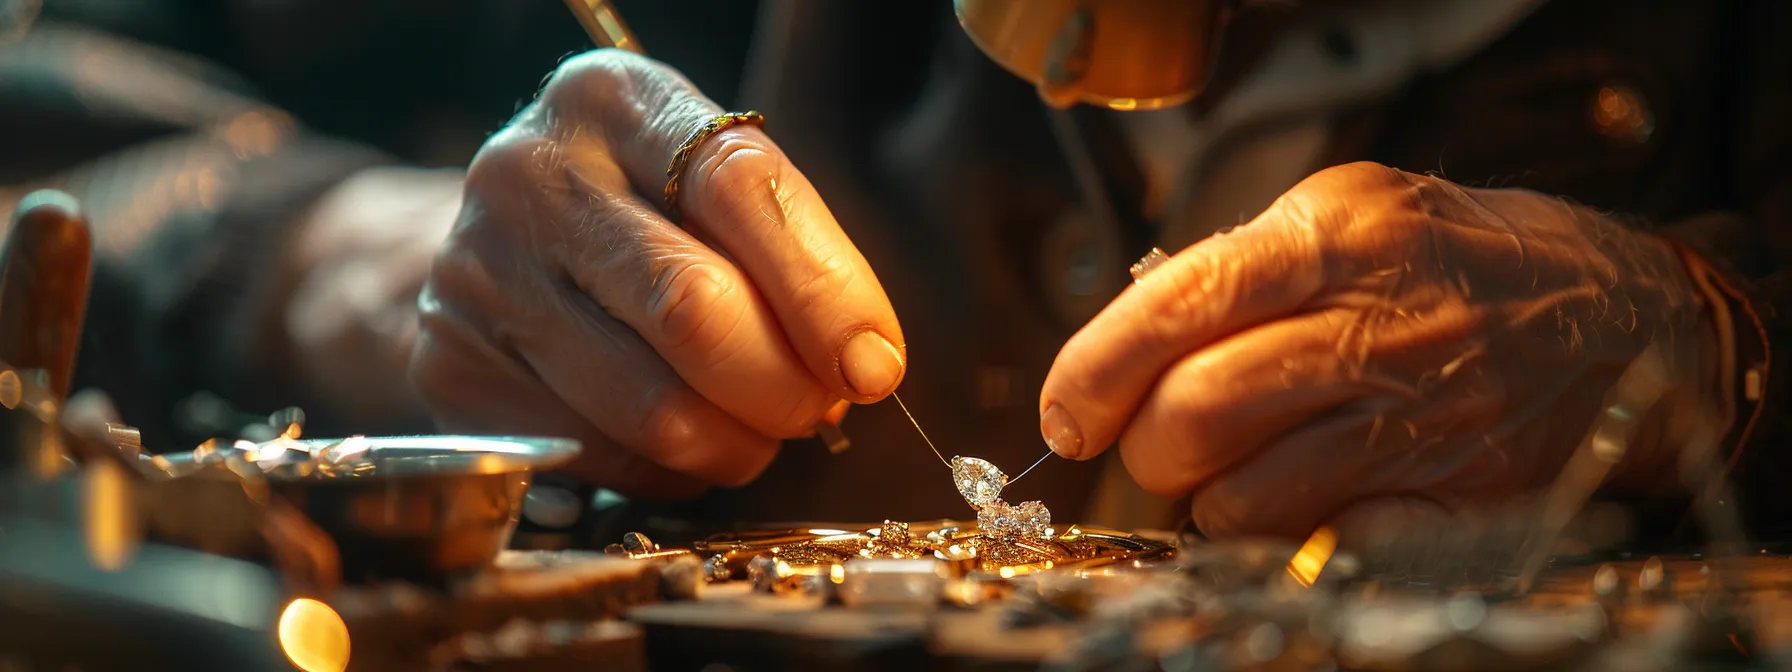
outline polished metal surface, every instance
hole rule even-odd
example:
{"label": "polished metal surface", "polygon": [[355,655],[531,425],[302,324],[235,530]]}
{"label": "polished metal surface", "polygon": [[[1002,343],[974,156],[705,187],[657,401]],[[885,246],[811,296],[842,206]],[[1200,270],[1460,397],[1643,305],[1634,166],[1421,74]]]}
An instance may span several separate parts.
{"label": "polished metal surface", "polygon": [[1049,104],[1065,107],[1081,102],[1121,110],[1143,110],[1173,106],[1190,100],[1207,85],[1217,58],[1219,41],[1226,16],[1226,3],[1216,0],[955,0],[959,24],[979,48],[1001,66],[1037,86]]}
{"label": "polished metal surface", "polygon": [[604,48],[617,48],[639,53],[645,53],[638,39],[623,21],[621,16],[607,0],[565,0],[565,4],[578,20],[597,47]]}
{"label": "polished metal surface", "polygon": [[[497,436],[422,435],[386,437],[354,437],[343,439],[281,440],[269,444],[283,444],[287,450],[281,454],[279,463],[265,472],[273,481],[342,478],[383,478],[394,479],[436,477],[451,475],[500,475],[556,467],[572,459],[581,450],[578,442],[568,439]],[[287,459],[288,455],[311,455],[312,459]],[[336,470],[322,468],[325,464],[338,465]]]}
{"label": "polished metal surface", "polygon": [[[340,554],[342,578],[351,582],[398,578],[429,581],[487,566],[507,545],[517,525],[533,473],[562,465],[577,455],[581,446],[573,440],[529,437],[405,436],[337,439],[278,439],[249,449],[205,447],[186,453],[162,456],[159,461],[170,474],[187,475],[219,461],[218,454],[234,452],[262,471],[270,494],[300,512],[332,539]],[[202,480],[178,478],[170,486],[198,485]]]}

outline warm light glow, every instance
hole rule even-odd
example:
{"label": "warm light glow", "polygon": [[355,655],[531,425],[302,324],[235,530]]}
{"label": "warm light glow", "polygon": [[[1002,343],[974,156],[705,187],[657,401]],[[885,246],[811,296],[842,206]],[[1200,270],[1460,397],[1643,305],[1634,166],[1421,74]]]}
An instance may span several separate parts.
{"label": "warm light glow", "polygon": [[278,622],[278,636],[283,652],[294,665],[305,672],[343,672],[347,668],[350,651],[349,633],[345,624],[337,613],[327,605],[312,599],[300,598],[292,602],[285,608]]}
{"label": "warm light glow", "polygon": [[1294,556],[1287,568],[1290,575],[1304,587],[1309,587],[1314,583],[1334,552],[1336,545],[1335,533],[1329,528],[1323,527],[1316,530],[1313,534]]}
{"label": "warm light glow", "polygon": [[109,461],[96,461],[83,471],[83,530],[89,559],[93,566],[103,571],[112,572],[123,568],[134,555],[139,545],[140,533],[133,500],[134,496],[130,479],[121,466]]}
{"label": "warm light glow", "polygon": [[832,583],[839,584],[843,584],[845,576],[845,568],[841,565],[832,565],[830,568],[830,579]]}
{"label": "warm light glow", "polygon": [[1000,568],[999,573],[1002,578],[1007,579],[1013,578],[1016,574],[1015,567],[1005,566]]}
{"label": "warm light glow", "polygon": [[22,400],[23,394],[23,382],[15,371],[9,369],[0,372],[0,404],[9,410],[16,409]]}

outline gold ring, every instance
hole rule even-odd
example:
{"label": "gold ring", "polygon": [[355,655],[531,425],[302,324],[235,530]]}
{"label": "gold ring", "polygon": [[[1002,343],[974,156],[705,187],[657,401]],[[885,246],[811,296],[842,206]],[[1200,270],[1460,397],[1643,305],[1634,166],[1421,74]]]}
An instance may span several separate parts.
{"label": "gold ring", "polygon": [[668,215],[673,222],[677,222],[680,218],[676,199],[678,194],[680,181],[689,159],[704,142],[717,133],[736,125],[760,126],[763,122],[763,116],[756,111],[750,110],[745,112],[731,112],[717,115],[709,119],[693,131],[674,153],[666,173],[667,179],[664,195]]}

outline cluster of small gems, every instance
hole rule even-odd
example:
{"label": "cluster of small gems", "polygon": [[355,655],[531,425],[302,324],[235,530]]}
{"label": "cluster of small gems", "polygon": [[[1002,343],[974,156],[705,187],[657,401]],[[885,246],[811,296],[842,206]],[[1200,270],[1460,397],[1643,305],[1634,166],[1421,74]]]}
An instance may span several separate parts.
{"label": "cluster of small gems", "polygon": [[1050,512],[1041,502],[1031,501],[1013,505],[997,500],[978,510],[979,529],[985,534],[998,539],[1039,538],[1049,537],[1052,533]]}
{"label": "cluster of small gems", "polygon": [[979,530],[985,535],[999,539],[1043,538],[1051,535],[1051,514],[1042,503],[1035,501],[1012,505],[1003,501],[1000,496],[1009,479],[1002,471],[987,461],[978,458],[954,457],[950,462],[956,487],[967,502],[978,511]]}

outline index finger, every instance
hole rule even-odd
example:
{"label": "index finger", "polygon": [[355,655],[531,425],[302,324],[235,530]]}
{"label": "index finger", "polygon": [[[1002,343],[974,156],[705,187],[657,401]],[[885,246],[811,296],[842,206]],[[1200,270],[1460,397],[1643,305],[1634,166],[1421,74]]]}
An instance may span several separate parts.
{"label": "index finger", "polygon": [[1040,397],[1041,431],[1051,449],[1066,458],[1085,459],[1098,455],[1114,442],[1163,372],[1186,355],[1235,333],[1293,312],[1322,289],[1325,275],[1317,226],[1286,196],[1256,219],[1232,232],[1211,237],[1183,250],[1126,290],[1064,345],[1047,375]]}
{"label": "index finger", "polygon": [[[760,128],[738,124],[711,135],[695,146],[680,178],[677,208],[685,218],[678,224],[725,254],[742,269],[772,310],[789,341],[814,377],[838,397],[864,403],[879,400],[895,389],[906,368],[906,347],[892,306],[870,266],[839,225],[811,184]],[[608,69],[627,91],[600,98],[612,102],[593,111],[605,117],[606,139],[634,188],[662,207],[668,164],[694,131],[724,111],[677,74],[632,53],[612,50],[592,53],[590,67]]]}

